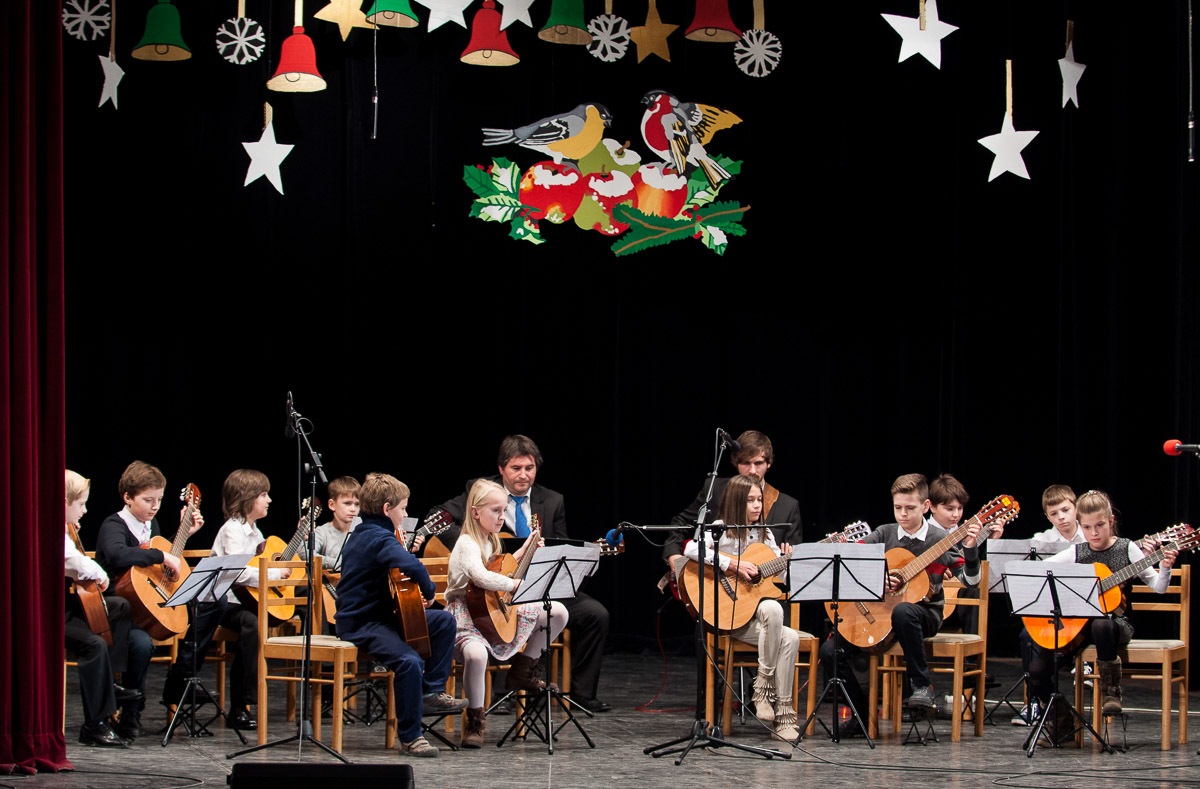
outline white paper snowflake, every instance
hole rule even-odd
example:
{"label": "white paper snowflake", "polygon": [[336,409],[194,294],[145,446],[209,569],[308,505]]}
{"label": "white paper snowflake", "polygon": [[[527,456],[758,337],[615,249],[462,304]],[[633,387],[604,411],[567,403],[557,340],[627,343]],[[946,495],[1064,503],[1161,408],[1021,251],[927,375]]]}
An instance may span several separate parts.
{"label": "white paper snowflake", "polygon": [[66,0],[63,5],[62,14],[64,28],[67,33],[80,40],[95,40],[101,37],[109,30],[111,18],[109,0]]}
{"label": "white paper snowflake", "polygon": [[734,54],[735,63],[747,76],[764,77],[776,68],[781,58],[782,46],[778,37],[768,31],[757,29],[749,29],[735,45]]}
{"label": "white paper snowflake", "polygon": [[588,24],[587,29],[593,36],[592,43],[588,45],[588,51],[595,57],[605,62],[614,62],[622,58],[626,53],[631,41],[629,24],[625,18],[610,14],[604,14],[593,18]]}
{"label": "white paper snowflake", "polygon": [[242,65],[255,61],[260,57],[265,47],[266,40],[262,26],[254,20],[245,17],[228,19],[219,27],[216,36],[216,46],[220,54],[231,63]]}

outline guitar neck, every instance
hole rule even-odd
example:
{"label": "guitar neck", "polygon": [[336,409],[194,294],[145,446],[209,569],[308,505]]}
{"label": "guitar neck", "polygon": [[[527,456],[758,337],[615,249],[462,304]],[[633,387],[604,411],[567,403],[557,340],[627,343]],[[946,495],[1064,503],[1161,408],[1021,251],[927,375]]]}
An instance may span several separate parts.
{"label": "guitar neck", "polygon": [[[910,580],[926,570],[930,564],[948,550],[966,538],[970,526],[980,522],[977,514],[963,522],[944,537],[912,561],[900,568],[897,572],[905,582]],[[901,530],[898,525],[897,530]]]}
{"label": "guitar neck", "polygon": [[285,549],[281,554],[281,560],[286,561],[291,561],[298,552],[301,546],[307,539],[313,519],[310,515],[305,521],[297,530]]}
{"label": "guitar neck", "polygon": [[193,517],[194,507],[190,504],[186,510],[175,536],[170,553],[177,558],[182,557],[189,534],[191,528],[194,522]]}
{"label": "guitar neck", "polygon": [[527,539],[524,555],[518,565],[512,577],[515,580],[523,580],[531,563],[534,554],[538,546],[537,544],[540,536],[540,531],[535,527]]}
{"label": "guitar neck", "polygon": [[1102,580],[1100,584],[1101,592],[1106,591],[1131,579],[1165,558],[1165,549],[1178,549],[1174,541],[1162,544],[1158,549],[1139,560],[1118,571],[1114,572]]}

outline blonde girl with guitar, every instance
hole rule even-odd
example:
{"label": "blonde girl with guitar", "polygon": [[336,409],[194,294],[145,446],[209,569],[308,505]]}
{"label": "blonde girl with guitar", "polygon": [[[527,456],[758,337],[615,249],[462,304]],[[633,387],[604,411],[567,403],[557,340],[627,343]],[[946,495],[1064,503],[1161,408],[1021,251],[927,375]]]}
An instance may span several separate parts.
{"label": "blonde girl with guitar", "polygon": [[[1102,564],[1114,573],[1145,559],[1145,554],[1137,543],[1119,535],[1113,506],[1108,495],[1098,490],[1089,490],[1077,499],[1076,508],[1080,528],[1087,542],[1073,545],[1046,561],[1062,563]],[[1118,649],[1129,643],[1133,636],[1133,626],[1123,607],[1118,607],[1110,617],[1088,620],[1083,627],[1081,642],[1071,649],[1071,653],[1086,643],[1094,643],[1097,651],[1096,669],[1100,679],[1104,715],[1117,715],[1122,712],[1121,667]],[[1052,650],[1035,643],[1030,667],[1032,696],[1045,702],[1050,696],[1055,655]],[[1169,585],[1171,570],[1179,554],[1176,549],[1164,547],[1159,570],[1147,567],[1136,576],[1157,593],[1164,593]]]}
{"label": "blonde girl with guitar", "polygon": [[[795,740],[799,735],[792,700],[795,663],[800,639],[799,632],[783,625],[783,608],[777,599],[764,599],[759,603],[754,616],[746,625],[731,632],[732,637],[744,643],[757,646],[759,661],[753,696],[756,717],[773,728],[776,735],[787,740]],[[791,545],[777,545],[772,531],[762,524],[763,495],[761,478],[749,475],[737,475],[727,484],[718,507],[718,523],[738,526],[724,530],[714,552],[711,535],[706,534],[706,563],[712,563],[714,554],[718,556],[722,571],[735,572],[748,581],[754,581],[759,574],[759,566],[739,558],[751,544],[763,543],[776,555],[791,555]],[[691,561],[698,561],[698,547],[692,539],[685,544],[684,555]],[[734,601],[722,600],[722,606],[734,605]]]}
{"label": "blonde girl with guitar", "polygon": [[[467,719],[463,729],[461,745],[465,748],[481,748],[485,731],[485,676],[489,655],[501,661],[512,661],[506,680],[507,690],[543,691],[545,684],[539,677],[539,660],[548,643],[545,630],[546,612],[541,604],[523,603],[516,612],[517,620],[516,635],[508,642],[493,643],[477,628],[467,604],[468,584],[483,590],[514,593],[522,582],[488,569],[487,564],[500,553],[500,541],[497,535],[503,526],[508,497],[501,485],[480,478],[473,485],[467,496],[461,534],[452,551],[449,563],[446,593],[447,611],[455,617],[457,628],[455,655],[464,664],[464,692],[468,700]],[[551,603],[550,620],[550,641],[557,637],[567,623],[568,612],[561,602]],[[544,545],[539,533],[534,531],[513,557],[519,562],[531,547]]]}

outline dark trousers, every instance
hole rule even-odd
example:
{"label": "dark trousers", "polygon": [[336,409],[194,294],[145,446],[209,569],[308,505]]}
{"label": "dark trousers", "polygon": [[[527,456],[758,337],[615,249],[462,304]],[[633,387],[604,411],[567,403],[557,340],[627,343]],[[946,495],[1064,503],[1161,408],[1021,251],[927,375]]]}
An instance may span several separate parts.
{"label": "dark trousers", "polygon": [[[1062,652],[1057,663],[1063,665],[1070,662],[1077,650],[1087,643],[1095,643],[1098,661],[1112,661],[1117,659],[1119,647],[1129,640],[1119,622],[1112,619],[1103,618],[1091,620],[1084,628],[1082,645],[1068,652]],[[1053,682],[1053,674],[1056,664],[1054,651],[1040,646],[1030,640],[1032,651],[1029,669],[1030,675],[1030,692],[1031,698],[1047,701],[1051,695]]]}
{"label": "dark trousers", "polygon": [[76,655],[82,701],[86,723],[93,724],[114,714],[116,709],[113,681],[114,664],[111,652],[116,651],[128,656],[131,627],[129,603],[121,598],[113,598],[107,602],[110,628],[114,643],[113,647],[109,647],[100,636],[92,632],[78,605],[69,599],[64,628],[66,648],[71,650]]}
{"label": "dark trousers", "polygon": [[338,637],[351,642],[394,672],[394,690],[398,716],[397,734],[402,742],[410,742],[420,737],[424,695],[444,691],[451,670],[456,627],[454,617],[445,611],[432,608],[425,610],[430,640],[431,658],[425,662],[403,638],[392,623],[367,622],[351,630],[339,630]]}
{"label": "dark trousers", "polygon": [[609,626],[609,613],[601,603],[585,593],[579,593],[575,598],[563,602],[569,614],[568,627],[571,634],[571,685],[572,695],[586,699],[596,699],[600,672]]}
{"label": "dark trousers", "polygon": [[[892,630],[904,654],[907,680],[912,688],[922,688],[932,684],[928,669],[924,639],[937,633],[941,623],[940,613],[930,606],[901,602],[892,609]],[[842,641],[844,649],[839,657],[838,672],[839,678],[845,680],[847,693],[861,715],[865,713],[867,700],[862,689],[862,681],[870,679],[866,677],[865,652],[854,646]],[[834,660],[834,638],[829,638],[819,649],[820,660],[826,667],[826,679],[831,676],[829,668]]]}
{"label": "dark trousers", "polygon": [[[105,601],[113,630],[114,645],[108,649],[111,665],[111,671],[122,672],[122,684],[127,688],[137,690],[145,694],[146,678],[154,649],[153,640],[149,634],[131,622],[131,608],[127,599],[114,595],[105,595]],[[136,704],[138,710],[145,707],[145,698]],[[118,631],[118,626],[124,633],[123,637]]]}
{"label": "dark trousers", "polygon": [[196,673],[200,672],[217,626],[223,626],[238,634],[235,657],[231,669],[232,706],[237,707],[253,704],[257,701],[258,622],[256,613],[240,604],[223,600],[216,602],[198,604],[194,619],[180,644],[176,661],[169,671],[163,696],[164,702],[173,704],[178,702],[187,678],[192,674],[194,658]]}

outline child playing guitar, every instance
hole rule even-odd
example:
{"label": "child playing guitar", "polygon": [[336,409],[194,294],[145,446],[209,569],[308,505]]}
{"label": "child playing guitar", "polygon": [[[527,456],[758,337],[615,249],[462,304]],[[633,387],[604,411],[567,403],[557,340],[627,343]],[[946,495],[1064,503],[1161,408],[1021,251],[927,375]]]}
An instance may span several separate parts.
{"label": "child playing guitar", "polygon": [[[772,727],[777,736],[789,741],[797,739],[796,713],[792,705],[794,670],[800,639],[798,631],[783,625],[783,608],[777,599],[762,599],[748,624],[733,631],[730,635],[741,642],[757,646],[759,663],[753,694],[756,717]],[[744,474],[733,477],[725,487],[718,509],[718,523],[748,525],[725,529],[716,548],[722,571],[733,570],[749,582],[759,575],[758,565],[737,559],[753,543],[763,543],[777,555],[791,555],[790,544],[778,546],[770,529],[760,526],[763,506],[762,484],[759,477]],[[693,562],[698,561],[698,546],[690,539],[684,547],[684,555]],[[712,563],[714,552],[711,535],[706,534],[706,563]]]}

